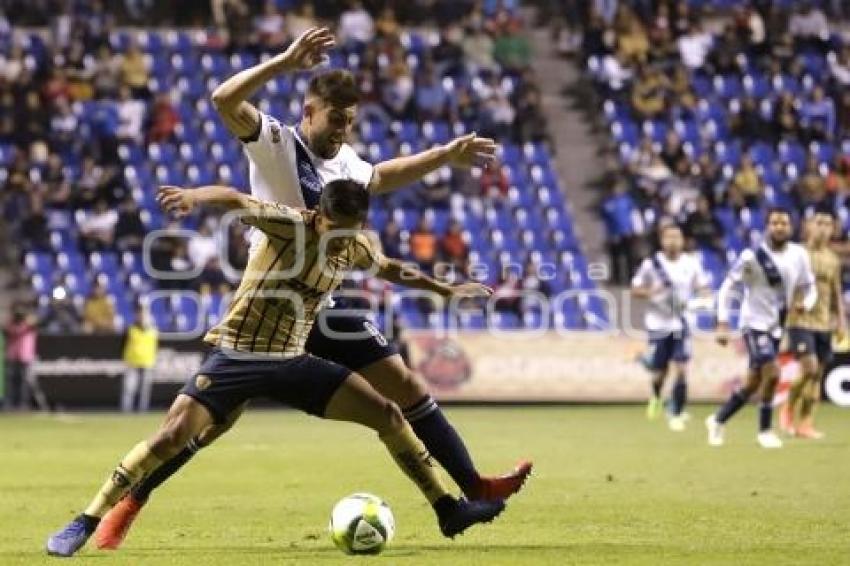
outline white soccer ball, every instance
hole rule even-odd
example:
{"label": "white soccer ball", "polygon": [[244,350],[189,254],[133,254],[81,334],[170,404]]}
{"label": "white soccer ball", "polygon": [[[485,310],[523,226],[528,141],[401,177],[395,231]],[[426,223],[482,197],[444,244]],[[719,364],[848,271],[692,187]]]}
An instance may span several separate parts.
{"label": "white soccer ball", "polygon": [[395,521],[391,510],[387,503],[378,497],[367,493],[355,493],[339,501],[333,508],[329,525],[329,529],[333,542],[339,549],[348,554],[379,554],[393,538],[395,531]]}

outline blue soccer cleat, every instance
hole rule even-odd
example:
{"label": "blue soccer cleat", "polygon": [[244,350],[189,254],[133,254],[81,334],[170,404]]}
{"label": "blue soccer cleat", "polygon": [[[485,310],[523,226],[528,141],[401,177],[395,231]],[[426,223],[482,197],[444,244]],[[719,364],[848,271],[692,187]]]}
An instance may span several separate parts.
{"label": "blue soccer cleat", "polygon": [[87,529],[85,519],[80,515],[73,520],[59,532],[55,533],[48,539],[46,549],[48,554],[53,556],[70,557],[74,555],[78,550],[84,546],[91,534]]}
{"label": "blue soccer cleat", "polygon": [[462,498],[457,501],[453,510],[440,520],[440,528],[443,535],[449,538],[453,538],[475,524],[492,522],[505,508],[504,500],[476,501],[469,501]]}

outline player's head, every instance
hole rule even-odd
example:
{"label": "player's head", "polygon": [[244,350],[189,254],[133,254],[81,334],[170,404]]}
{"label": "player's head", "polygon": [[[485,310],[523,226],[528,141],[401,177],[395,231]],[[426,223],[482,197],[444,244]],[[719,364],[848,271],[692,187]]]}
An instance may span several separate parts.
{"label": "player's head", "polygon": [[816,245],[823,245],[830,241],[834,231],[835,221],[834,214],[831,210],[825,209],[818,209],[808,220],[808,241]]}
{"label": "player's head", "polygon": [[360,96],[356,80],[350,72],[343,70],[335,70],[316,75],[310,81],[305,98],[303,114],[304,131],[311,149],[321,156],[327,158],[334,156],[349,135],[355,119]]}
{"label": "player's head", "polygon": [[329,254],[339,253],[348,246],[353,236],[350,231],[361,230],[368,216],[369,198],[369,192],[363,184],[349,179],[342,179],[329,182],[323,188],[316,223],[316,230],[320,235],[335,231],[341,231],[339,237],[334,237],[328,241],[327,250]]}
{"label": "player's head", "polygon": [[790,240],[792,233],[792,224],[791,215],[788,210],[781,208],[771,208],[767,214],[767,234],[773,246],[782,246]]}
{"label": "player's head", "polygon": [[659,229],[659,240],[662,251],[668,256],[675,257],[679,255],[684,248],[684,238],[680,227],[674,223],[664,223]]}

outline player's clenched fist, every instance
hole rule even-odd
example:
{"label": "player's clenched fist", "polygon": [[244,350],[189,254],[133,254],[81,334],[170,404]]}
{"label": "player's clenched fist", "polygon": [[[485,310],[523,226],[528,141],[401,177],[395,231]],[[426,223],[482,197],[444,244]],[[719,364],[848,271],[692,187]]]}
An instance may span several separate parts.
{"label": "player's clenched fist", "polygon": [[191,191],[179,187],[166,185],[159,188],[156,197],[159,204],[163,211],[171,214],[178,219],[185,217],[191,212],[195,205],[194,199]]}

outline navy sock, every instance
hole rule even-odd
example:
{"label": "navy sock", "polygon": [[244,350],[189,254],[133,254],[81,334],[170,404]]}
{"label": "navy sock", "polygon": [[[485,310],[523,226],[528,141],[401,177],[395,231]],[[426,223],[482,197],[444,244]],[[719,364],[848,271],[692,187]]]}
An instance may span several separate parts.
{"label": "navy sock", "polygon": [[174,474],[196,454],[203,446],[197,438],[193,438],[182,451],[162,464],[141,481],[132,488],[131,495],[136,501],[143,502],[147,501],[152,491],[156,489],[170,477]]}
{"label": "navy sock", "polygon": [[680,376],[675,383],[672,392],[672,409],[673,415],[679,416],[684,410],[687,400],[687,382],[684,377]]}
{"label": "navy sock", "polygon": [[465,444],[455,429],[448,421],[434,399],[430,396],[426,396],[418,402],[404,411],[405,417],[410,424],[413,430],[434,458],[438,461],[464,493],[469,494],[476,486],[480,479]]}
{"label": "navy sock", "polygon": [[84,525],[84,529],[87,535],[91,535],[96,529],[101,519],[97,517],[85,514],[82,514],[77,517],[82,521]]}
{"label": "navy sock", "polygon": [[659,376],[660,377],[654,377],[652,381],[652,390],[655,397],[661,397],[661,392],[663,385],[663,378]]}
{"label": "navy sock", "polygon": [[772,425],[772,421],[773,407],[771,402],[762,402],[759,406],[759,432],[765,432],[770,430]]}
{"label": "navy sock", "polygon": [[716,414],[716,419],[719,423],[723,424],[737,412],[746,402],[748,396],[744,395],[741,391],[735,391]]}

